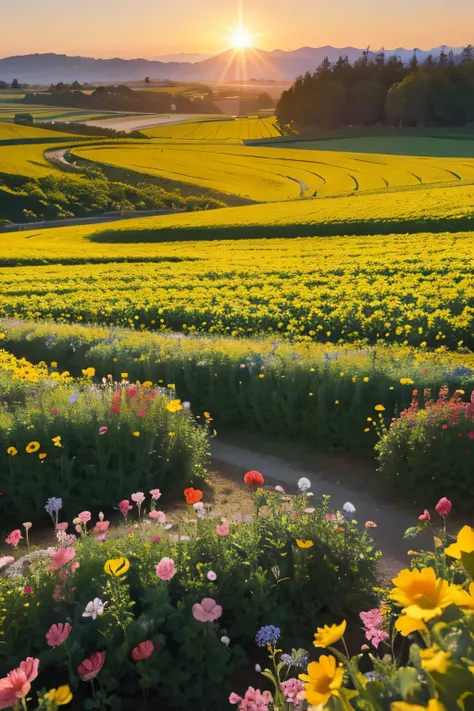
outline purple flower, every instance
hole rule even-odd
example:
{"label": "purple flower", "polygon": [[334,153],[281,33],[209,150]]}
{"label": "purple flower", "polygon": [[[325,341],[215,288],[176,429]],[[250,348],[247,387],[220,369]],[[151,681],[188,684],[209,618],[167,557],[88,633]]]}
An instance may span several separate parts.
{"label": "purple flower", "polygon": [[69,403],[74,404],[78,400],[80,396],[79,393],[75,392],[71,394],[69,398]]}
{"label": "purple flower", "polygon": [[267,625],[269,626],[264,626],[257,632],[256,637],[256,642],[258,646],[262,647],[267,646],[272,644],[276,644],[280,636],[281,632],[280,628],[278,628],[272,625]]}

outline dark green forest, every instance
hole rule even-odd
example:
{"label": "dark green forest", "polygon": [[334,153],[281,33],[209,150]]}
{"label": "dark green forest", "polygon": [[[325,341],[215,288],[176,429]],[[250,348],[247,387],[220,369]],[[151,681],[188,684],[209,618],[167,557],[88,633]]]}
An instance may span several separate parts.
{"label": "dark green forest", "polygon": [[439,57],[428,56],[423,63],[418,62],[416,49],[408,66],[395,56],[386,57],[384,51],[373,54],[366,50],[352,65],[345,56],[332,63],[326,58],[312,75],[309,71],[303,76],[298,76],[290,89],[284,91],[276,107],[277,118],[281,126],[334,128],[346,125],[368,125],[383,124],[400,127],[429,126],[463,126],[474,121],[474,48],[469,44],[458,57],[442,51]]}

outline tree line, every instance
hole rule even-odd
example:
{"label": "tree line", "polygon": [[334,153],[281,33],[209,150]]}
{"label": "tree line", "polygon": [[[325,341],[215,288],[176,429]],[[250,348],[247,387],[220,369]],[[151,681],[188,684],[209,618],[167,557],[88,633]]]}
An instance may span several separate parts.
{"label": "tree line", "polygon": [[461,126],[474,121],[474,48],[468,44],[457,57],[442,50],[438,58],[430,55],[422,62],[418,61],[416,49],[409,64],[405,65],[398,56],[392,55],[387,58],[383,49],[375,54],[366,49],[352,65],[346,57],[340,57],[334,64],[326,57],[312,75],[309,71],[303,76],[298,76],[292,86],[281,95],[276,107],[276,115],[281,126],[292,126],[305,127],[318,126],[330,128],[346,125],[371,125],[382,123],[393,126]]}

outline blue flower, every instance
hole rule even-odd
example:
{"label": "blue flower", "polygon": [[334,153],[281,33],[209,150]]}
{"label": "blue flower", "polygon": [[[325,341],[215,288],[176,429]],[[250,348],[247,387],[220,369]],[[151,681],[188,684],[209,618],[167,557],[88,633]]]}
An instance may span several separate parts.
{"label": "blue flower", "polygon": [[79,393],[73,392],[69,398],[69,403],[74,404],[78,400],[80,396]]}
{"label": "blue flower", "polygon": [[258,646],[262,647],[267,646],[272,644],[276,644],[279,638],[281,633],[280,629],[272,625],[267,625],[269,626],[264,626],[257,632],[256,637],[256,642]]}

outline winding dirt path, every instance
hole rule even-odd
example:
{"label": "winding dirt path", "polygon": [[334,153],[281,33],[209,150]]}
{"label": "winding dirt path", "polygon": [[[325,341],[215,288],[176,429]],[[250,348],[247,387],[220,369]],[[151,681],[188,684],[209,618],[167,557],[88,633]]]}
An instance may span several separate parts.
{"label": "winding dirt path", "polygon": [[[381,581],[387,583],[402,568],[409,564],[408,550],[413,547],[417,549],[431,544],[429,534],[417,537],[416,542],[403,539],[406,528],[416,525],[416,515],[391,504],[379,501],[359,488],[351,488],[345,482],[346,476],[354,473],[354,464],[336,455],[328,456],[314,455],[314,464],[310,467],[303,467],[287,459],[252,450],[217,438],[211,443],[212,467],[218,471],[242,479],[245,472],[254,469],[260,471],[268,483],[282,484],[289,493],[296,493],[298,480],[302,477],[306,477],[312,482],[312,492],[318,497],[324,494],[330,495],[333,506],[339,508],[349,501],[356,507],[355,517],[361,527],[368,521],[374,521],[378,528],[371,528],[370,532],[383,555],[377,564]],[[367,473],[370,473],[370,463],[367,463]]]}

